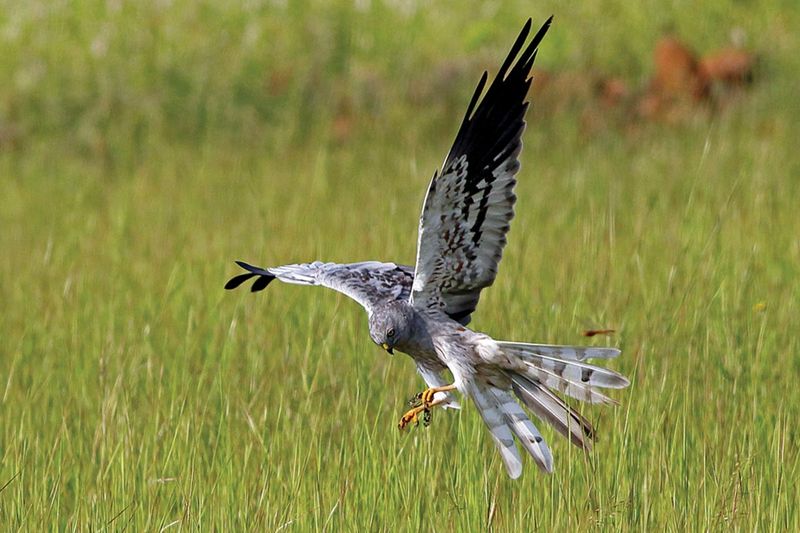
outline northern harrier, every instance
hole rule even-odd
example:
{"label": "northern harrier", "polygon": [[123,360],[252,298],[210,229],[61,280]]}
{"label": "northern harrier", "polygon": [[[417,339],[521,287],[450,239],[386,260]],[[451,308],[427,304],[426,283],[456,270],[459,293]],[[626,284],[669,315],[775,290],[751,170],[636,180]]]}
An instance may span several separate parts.
{"label": "northern harrier", "polygon": [[[551,16],[525,47],[532,26],[529,18],[485,95],[488,76],[485,71],[472,97],[454,143],[440,171],[434,173],[425,198],[420,219],[416,267],[374,261],[346,264],[318,262],[261,268],[237,261],[247,272],[236,276],[225,285],[230,290],[255,277],[252,292],[263,290],[274,279],[294,284],[327,286],[354,299],[367,310],[371,340],[391,354],[395,349],[411,356],[429,388],[416,396],[416,405],[401,418],[399,428],[428,419],[434,406],[457,407],[453,390],[471,398],[489,430],[511,478],[518,478],[523,468],[515,437],[543,471],[552,473],[553,461],[549,447],[516,399],[576,445],[588,450],[595,431],[588,421],[553,392],[591,403],[614,403],[597,388],[625,388],[630,382],[619,373],[583,362],[589,358],[613,359],[621,352],[614,348],[574,347],[498,341],[466,327],[483,289],[493,284],[513,215],[515,176],[518,172],[531,70],[540,43],[551,24]],[[452,384],[445,379],[446,370],[453,376]]]}

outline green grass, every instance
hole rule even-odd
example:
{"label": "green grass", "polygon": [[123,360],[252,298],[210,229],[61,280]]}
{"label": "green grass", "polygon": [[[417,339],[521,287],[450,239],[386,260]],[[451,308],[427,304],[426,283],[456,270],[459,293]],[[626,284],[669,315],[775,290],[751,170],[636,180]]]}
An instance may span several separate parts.
{"label": "green grass", "polygon": [[[0,70],[12,83],[0,87],[0,126],[12,125],[18,138],[0,152],[0,523],[7,530],[431,530],[800,530],[800,455],[796,420],[800,414],[798,317],[800,313],[800,154],[796,148],[800,110],[796,95],[798,10],[775,2],[697,7],[687,2],[597,8],[507,3],[495,13],[472,6],[421,7],[411,14],[375,3],[363,12],[346,3],[236,8],[197,7],[181,1],[138,5],[85,1],[48,9],[46,4],[0,9],[5,44]],[[525,139],[517,215],[496,284],[485,293],[471,326],[499,338],[561,343],[612,342],[625,351],[611,366],[632,378],[632,388],[615,394],[621,407],[583,409],[600,431],[594,453],[585,455],[543,426],[557,463],[553,476],[540,475],[529,461],[522,479],[510,481],[474,408],[435,414],[432,427],[400,435],[394,427],[407,399],[423,386],[407,356],[389,357],[370,342],[362,309],[333,292],[275,284],[259,295],[221,290],[239,258],[267,265],[315,259],[350,261],[375,258],[411,263],[415,252],[417,219],[425,186],[447,149],[481,68],[495,68],[525,17],[558,16],[539,57],[544,67],[572,70],[595,68],[640,81],[649,68],[650,49],[659,30],[670,25],[700,50],[721,45],[733,26],[742,26],[762,58],[761,77],[749,92],[715,117],[701,114],[685,123],[581,134],[580,111],[534,111]],[[584,339],[582,329],[613,326],[619,332],[612,339]],[[339,112],[352,117],[352,132],[341,138],[330,125]],[[435,77],[454,58],[467,62],[446,85]],[[105,55],[91,60],[91,42],[103,30],[108,40]],[[271,94],[264,80],[291,71],[286,87]],[[316,48],[312,36],[334,45]]]}

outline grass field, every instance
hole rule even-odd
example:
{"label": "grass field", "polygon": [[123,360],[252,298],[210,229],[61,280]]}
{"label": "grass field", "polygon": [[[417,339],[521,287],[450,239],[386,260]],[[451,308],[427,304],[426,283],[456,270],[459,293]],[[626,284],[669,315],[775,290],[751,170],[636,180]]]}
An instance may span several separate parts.
{"label": "grass field", "polygon": [[[407,531],[710,530],[800,530],[800,409],[798,320],[800,301],[800,101],[797,96],[799,10],[788,2],[636,3],[590,7],[518,1],[487,8],[481,3],[282,2],[223,7],[185,2],[1,2],[0,111],[0,525],[3,530],[252,530]],[[732,28],[741,27],[762,60],[756,84],[719,114],[702,113],[681,123],[582,133],[579,110],[534,110],[525,140],[515,220],[497,282],[485,293],[471,326],[502,339],[619,345],[624,354],[610,365],[633,379],[631,388],[615,394],[620,407],[583,409],[600,431],[595,451],[586,456],[540,423],[557,461],[554,475],[544,476],[529,462],[521,480],[510,481],[474,407],[434,414],[432,427],[399,434],[394,427],[407,399],[422,387],[409,357],[389,357],[370,342],[363,310],[337,293],[276,284],[260,295],[222,290],[237,258],[270,265],[318,259],[347,262],[373,258],[413,263],[419,209],[428,180],[449,147],[470,93],[483,68],[495,69],[527,16],[539,21],[554,12],[557,20],[538,57],[542,67],[575,71],[599,69],[641,84],[648,73],[653,42],[668,27],[700,50],[724,45]],[[580,331],[600,326],[618,329],[614,337],[585,339]]]}

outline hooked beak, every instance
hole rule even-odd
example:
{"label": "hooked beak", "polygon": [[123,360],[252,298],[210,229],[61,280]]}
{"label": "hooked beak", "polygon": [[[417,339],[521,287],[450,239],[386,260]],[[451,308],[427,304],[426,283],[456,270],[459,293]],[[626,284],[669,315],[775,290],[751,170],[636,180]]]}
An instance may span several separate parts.
{"label": "hooked beak", "polygon": [[392,355],[394,354],[393,350],[387,343],[383,343],[382,346],[390,355]]}

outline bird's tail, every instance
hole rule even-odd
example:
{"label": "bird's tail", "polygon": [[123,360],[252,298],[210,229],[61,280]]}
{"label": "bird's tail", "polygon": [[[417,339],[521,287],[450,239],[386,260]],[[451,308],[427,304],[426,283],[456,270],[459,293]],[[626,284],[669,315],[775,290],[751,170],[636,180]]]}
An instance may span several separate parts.
{"label": "bird's tail", "polygon": [[581,401],[592,403],[614,404],[614,401],[598,391],[598,388],[622,389],[629,385],[628,379],[614,371],[583,362],[591,358],[614,358],[621,352],[615,348],[603,348],[545,345],[498,341],[499,348],[513,360],[521,362],[522,366],[518,373],[529,380]]}
{"label": "bird's tail", "polygon": [[498,345],[503,352],[521,363],[520,370],[509,373],[514,393],[534,414],[551,425],[574,444],[584,449],[590,449],[594,431],[590,422],[553,392],[559,392],[576,399],[591,403],[616,404],[614,400],[598,391],[602,388],[620,389],[629,386],[629,380],[620,374],[608,369],[585,363],[585,359],[610,359],[619,355],[620,351],[615,348],[604,348],[546,345],[498,341]]}
{"label": "bird's tail", "polygon": [[474,379],[466,385],[466,391],[473,400],[497,447],[510,477],[516,480],[522,473],[522,460],[513,438],[516,437],[541,470],[550,474],[553,469],[553,461],[551,453],[542,436],[519,404],[507,391]]}
{"label": "bird's tail", "polygon": [[[583,362],[591,358],[609,359],[618,356],[620,351],[614,348],[604,348],[546,345],[498,341],[498,346],[508,359],[517,363],[515,370],[505,370],[514,394],[532,413],[549,424],[578,447],[589,451],[595,431],[590,422],[558,396],[555,392],[592,403],[616,403],[600,392],[598,388],[625,388],[630,382],[619,373]],[[552,455],[542,436],[510,391],[474,378],[466,384],[465,391],[472,398],[498,449],[510,477],[518,478],[522,470],[521,456],[515,442],[515,437],[543,472],[550,473],[553,468]]]}

